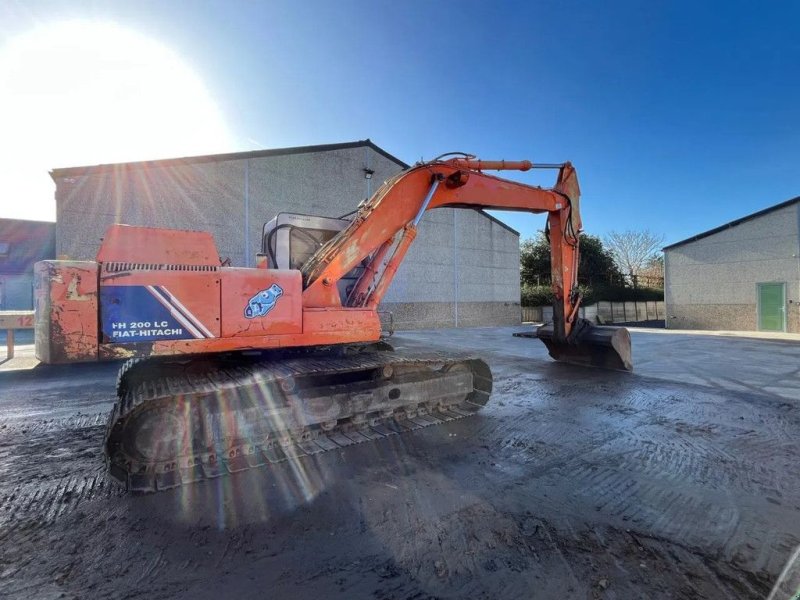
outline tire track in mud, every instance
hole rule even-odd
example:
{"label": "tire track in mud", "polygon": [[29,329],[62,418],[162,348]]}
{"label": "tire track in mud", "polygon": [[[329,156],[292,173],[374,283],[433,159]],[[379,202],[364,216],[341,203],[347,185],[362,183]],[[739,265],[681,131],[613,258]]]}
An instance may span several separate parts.
{"label": "tire track in mud", "polygon": [[[658,462],[665,455],[640,445],[633,453],[619,455],[619,463],[615,465],[591,463],[576,466],[573,460],[569,472],[583,506],[582,511],[592,510],[613,519],[610,523],[624,524],[637,531],[692,547],[713,555],[723,555],[733,567],[753,573],[779,572],[782,567],[781,561],[800,544],[800,539],[788,532],[774,530],[774,522],[788,522],[794,518],[796,506],[785,505],[780,493],[769,482],[778,482],[778,474],[759,465],[744,461],[730,462],[721,469],[719,463],[705,464],[689,450],[666,449],[666,462]],[[747,503],[757,503],[764,507],[754,513],[747,511],[743,515],[738,507],[743,493],[750,497]]]}
{"label": "tire track in mud", "polygon": [[668,439],[635,435],[616,439],[613,443],[617,450],[618,468],[677,485],[683,485],[687,482],[713,490],[737,490],[751,494],[766,494],[782,488],[786,476],[782,468],[774,468],[763,461],[753,461],[741,454],[734,454],[700,443],[695,440],[678,437]]}
{"label": "tire track in mud", "polygon": [[739,512],[726,490],[712,491],[702,482],[692,485],[685,485],[697,464],[689,451],[674,453],[669,457],[678,465],[677,471],[670,475],[670,463],[660,463],[652,455],[644,456],[642,447],[631,452],[619,454],[619,463],[611,465],[586,462],[576,465],[574,461],[567,471],[581,503],[621,524],[625,523],[663,538],[682,541],[693,546],[710,548],[724,545],[730,541],[739,522]]}
{"label": "tire track in mud", "polygon": [[10,419],[0,420],[0,435],[22,432],[30,434],[68,430],[81,429],[99,426],[105,426],[110,415],[110,411],[106,411],[90,414],[79,414],[68,417],[57,419],[45,419],[34,421],[26,421],[18,419]]}
{"label": "tire track in mud", "polygon": [[21,529],[23,539],[70,513],[92,500],[123,496],[125,491],[106,479],[101,447],[109,412],[91,414],[79,414],[59,419],[49,419],[30,422],[7,421],[0,424],[0,474],[4,481],[4,491],[0,496],[0,541]]}
{"label": "tire track in mud", "polygon": [[61,517],[76,510],[81,504],[95,499],[117,497],[124,495],[126,491],[107,480],[103,470],[92,475],[80,476],[68,476],[46,485],[39,484],[19,485],[0,499],[0,540],[4,539],[21,527],[29,531],[48,526]]}
{"label": "tire track in mud", "polygon": [[[662,592],[664,597],[689,598],[764,597],[770,578],[763,573],[750,573],[720,561],[713,551],[708,553],[684,540],[677,541],[650,534],[642,535],[607,525],[588,525],[584,520],[566,516],[546,516],[527,511],[521,514],[501,512],[491,505],[478,502],[435,521],[413,516],[410,523],[384,523],[376,532],[381,538],[395,540],[391,550],[393,570],[410,574],[417,592],[437,597],[529,597],[532,589],[543,597],[603,597],[607,587],[612,597],[638,597],[643,587]],[[405,597],[400,585],[391,589],[392,597]],[[378,597],[388,596],[389,588],[378,590]]]}
{"label": "tire track in mud", "polygon": [[[520,421],[511,421],[497,428],[503,435],[498,448],[510,452],[520,449],[514,460],[524,459],[526,449],[546,465],[549,450],[566,461],[550,463],[550,473],[539,470],[535,474],[554,481],[566,474],[578,492],[579,504],[612,518],[612,523],[626,523],[665,538],[707,548],[732,548],[741,516],[733,497],[751,496],[758,502],[780,490],[792,494],[785,486],[798,478],[785,478],[785,460],[774,461],[775,444],[782,446],[789,434],[792,418],[774,410],[754,411],[738,394],[722,403],[718,396],[695,388],[664,394],[664,389],[641,389],[611,395],[612,386],[602,385],[597,388],[597,402],[585,403],[572,413],[550,411],[538,401],[532,404],[541,410],[522,417],[531,427],[529,432],[519,432]],[[563,385],[549,394],[558,396],[565,405],[572,404],[571,386]],[[576,433],[585,451],[573,452]],[[745,440],[753,452],[741,452],[738,442]],[[782,553],[785,543],[777,545],[772,556]],[[746,560],[752,567],[764,563]]]}
{"label": "tire track in mud", "polygon": [[[800,546],[800,538],[782,530],[777,530],[767,522],[762,520],[743,519],[743,523],[729,542],[722,550],[722,554],[729,563],[742,569],[754,572],[780,573],[784,567],[786,561]],[[794,518],[795,513],[790,513],[787,518]]]}
{"label": "tire track in mud", "polygon": [[[686,488],[665,487],[663,482],[645,480],[628,472],[612,468],[590,468],[574,473],[574,483],[582,490],[579,494],[586,504],[593,506],[595,511],[667,539],[680,540],[693,546],[710,548],[723,545],[731,539],[739,521],[739,511],[721,498],[710,498],[707,493],[696,494]],[[702,522],[702,528],[697,527]]]}
{"label": "tire track in mud", "polygon": [[[646,428],[639,428],[617,437],[585,454],[574,455],[558,472],[569,475],[581,504],[607,516],[668,539],[681,540],[695,546],[725,545],[732,537],[739,522],[739,512],[730,498],[730,489],[738,487],[746,492],[759,493],[763,489],[753,482],[755,466],[734,460],[728,453],[683,436],[666,437],[649,432]],[[761,478],[765,487],[775,478],[768,475]]]}

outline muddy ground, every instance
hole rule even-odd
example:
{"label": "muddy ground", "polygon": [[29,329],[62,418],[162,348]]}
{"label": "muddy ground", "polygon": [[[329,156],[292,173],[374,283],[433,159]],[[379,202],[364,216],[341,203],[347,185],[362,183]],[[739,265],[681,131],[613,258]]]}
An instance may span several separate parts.
{"label": "muddy ground", "polygon": [[400,348],[474,348],[489,360],[496,380],[492,401],[479,416],[152,496],[126,495],[104,478],[101,451],[105,417],[113,399],[114,365],[91,365],[0,373],[0,598],[468,598],[765,598],[800,541],[800,413],[797,402],[800,343],[634,333],[634,351],[642,366],[635,376],[553,364],[535,340],[511,338],[505,328],[405,333],[394,338]]}

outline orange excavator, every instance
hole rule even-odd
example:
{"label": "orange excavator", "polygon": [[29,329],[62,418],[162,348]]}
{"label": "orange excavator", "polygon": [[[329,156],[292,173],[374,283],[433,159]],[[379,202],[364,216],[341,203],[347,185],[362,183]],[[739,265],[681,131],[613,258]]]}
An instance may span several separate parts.
{"label": "orange excavator", "polygon": [[[109,474],[133,492],[150,492],[326,451],[468,416],[487,404],[493,385],[489,366],[479,356],[409,355],[396,352],[383,339],[378,307],[413,240],[425,211],[441,207],[480,208],[547,213],[554,298],[553,322],[521,335],[541,339],[555,360],[623,370],[631,370],[630,336],[625,328],[598,327],[578,317],[581,296],[577,286],[580,221],[578,176],[570,163],[535,165],[528,161],[484,161],[460,153],[417,164],[389,179],[347,220],[281,214],[266,225],[256,269],[224,266],[210,233],[113,225],[107,232],[95,261],[44,261],[36,264],[36,355],[44,364],[125,359],[117,379],[117,400],[106,431],[105,452]],[[536,187],[486,174],[491,170],[528,170],[532,168],[555,168],[559,174],[553,188]]]}

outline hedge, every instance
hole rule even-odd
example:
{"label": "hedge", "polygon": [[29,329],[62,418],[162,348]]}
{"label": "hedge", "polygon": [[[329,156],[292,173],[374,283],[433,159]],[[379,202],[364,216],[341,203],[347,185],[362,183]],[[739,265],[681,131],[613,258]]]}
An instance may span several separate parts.
{"label": "hedge", "polygon": [[[580,289],[583,295],[582,305],[589,305],[601,301],[664,301],[664,289],[642,288],[586,286],[581,285]],[[521,291],[521,306],[539,306],[552,305],[554,298],[550,285],[533,286],[523,285]]]}

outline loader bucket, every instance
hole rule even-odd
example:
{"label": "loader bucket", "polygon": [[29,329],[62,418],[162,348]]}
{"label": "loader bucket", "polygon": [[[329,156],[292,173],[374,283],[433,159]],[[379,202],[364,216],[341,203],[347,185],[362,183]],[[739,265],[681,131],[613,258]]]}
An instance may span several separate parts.
{"label": "loader bucket", "polygon": [[561,342],[554,340],[552,323],[538,327],[535,335],[545,344],[551,357],[556,360],[571,363],[608,369],[633,371],[630,335],[628,329],[621,327],[587,325],[581,332],[576,340]]}

